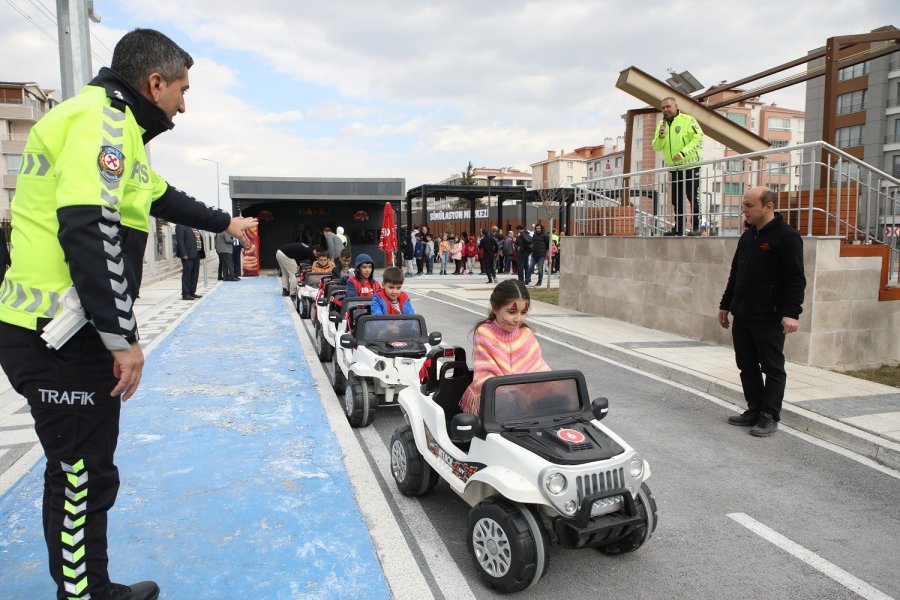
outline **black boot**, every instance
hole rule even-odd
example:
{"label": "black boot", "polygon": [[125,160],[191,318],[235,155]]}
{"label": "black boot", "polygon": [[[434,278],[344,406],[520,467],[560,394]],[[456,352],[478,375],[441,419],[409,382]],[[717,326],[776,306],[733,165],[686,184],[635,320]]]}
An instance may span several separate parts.
{"label": "black boot", "polygon": [[759,420],[759,413],[757,412],[748,410],[739,415],[732,416],[728,417],[727,422],[733,425],[745,427],[751,427],[756,425]]}
{"label": "black boot", "polygon": [[159,596],[160,590],[156,583],[151,581],[145,581],[128,586],[114,583],[110,583],[110,600],[157,600]]}

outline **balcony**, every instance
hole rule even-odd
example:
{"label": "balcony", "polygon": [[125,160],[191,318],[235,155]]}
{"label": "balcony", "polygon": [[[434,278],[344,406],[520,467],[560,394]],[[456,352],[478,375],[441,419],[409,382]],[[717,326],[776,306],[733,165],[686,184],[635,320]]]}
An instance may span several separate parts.
{"label": "balcony", "polygon": [[19,121],[27,121],[35,124],[44,114],[44,110],[32,103],[23,103],[7,99],[0,101],[0,119]]}

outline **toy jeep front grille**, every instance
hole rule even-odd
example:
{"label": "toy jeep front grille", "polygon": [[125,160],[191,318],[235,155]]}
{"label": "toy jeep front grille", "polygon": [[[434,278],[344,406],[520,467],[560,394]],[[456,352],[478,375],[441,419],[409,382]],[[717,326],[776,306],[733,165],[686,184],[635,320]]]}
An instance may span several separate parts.
{"label": "toy jeep front grille", "polygon": [[586,496],[604,491],[623,488],[625,487],[624,468],[621,467],[577,476],[576,482],[579,505]]}

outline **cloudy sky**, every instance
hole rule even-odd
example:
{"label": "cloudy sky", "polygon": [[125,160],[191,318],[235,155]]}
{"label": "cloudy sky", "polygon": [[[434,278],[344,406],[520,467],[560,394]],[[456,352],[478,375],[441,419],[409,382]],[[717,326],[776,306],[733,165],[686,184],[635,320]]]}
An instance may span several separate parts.
{"label": "cloudy sky", "polygon": [[[396,0],[327,2],[303,0],[94,0],[103,22],[91,26],[95,70],[108,65],[117,39],[136,26],[161,29],[195,57],[186,113],[175,118],[176,128],[151,143],[154,168],[168,180],[210,204],[216,203],[215,166],[200,157],[218,161],[221,182],[233,174],[297,177],[405,177],[407,188],[440,180],[472,163],[476,166],[529,168],[550,150],[570,150],[625,133],[621,114],[642,104],[614,87],[619,71],[634,65],[663,80],[668,68],[691,71],[705,86],[740,78],[801,56],[831,36],[863,33],[888,23],[897,26],[898,0],[859,0],[852,2],[757,0],[752,2],[559,0],[547,1]],[[60,87],[54,0],[3,0],[0,4],[0,81],[35,81],[47,88]],[[793,108],[803,109],[803,85],[762,98]]]}

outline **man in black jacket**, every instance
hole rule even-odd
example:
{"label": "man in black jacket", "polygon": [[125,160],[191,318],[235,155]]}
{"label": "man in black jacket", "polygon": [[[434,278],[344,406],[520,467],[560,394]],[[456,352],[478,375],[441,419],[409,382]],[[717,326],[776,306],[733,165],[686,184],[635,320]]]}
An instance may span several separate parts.
{"label": "man in black jacket", "polygon": [[543,277],[545,260],[550,246],[550,236],[544,232],[543,225],[537,223],[532,240],[532,252],[531,259],[529,263],[525,281],[526,285],[531,285],[532,272],[537,268],[537,287],[541,287]]}
{"label": "man in black jacket", "polygon": [[752,427],[750,434],[759,437],[769,436],[777,430],[786,382],[784,347],[785,335],[797,331],[806,285],[804,272],[802,238],[773,210],[777,195],[767,187],[754,187],[744,195],[742,209],[748,228],[739,240],[718,315],[719,324],[724,328],[729,328],[729,312],[734,316],[733,343],[745,398],[749,409],[740,415],[727,418],[731,425]]}

